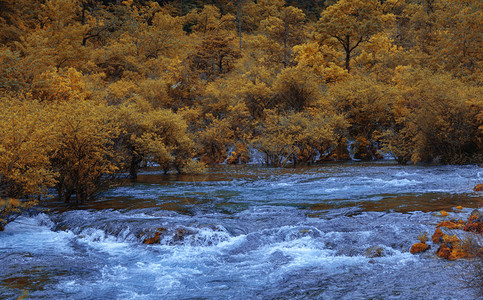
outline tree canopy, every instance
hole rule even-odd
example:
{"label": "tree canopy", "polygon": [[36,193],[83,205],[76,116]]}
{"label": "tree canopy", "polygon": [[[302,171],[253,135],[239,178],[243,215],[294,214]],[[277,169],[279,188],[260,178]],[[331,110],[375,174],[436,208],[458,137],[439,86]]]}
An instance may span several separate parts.
{"label": "tree canopy", "polygon": [[482,22],[481,3],[475,0],[387,1],[366,0],[310,1],[259,0],[217,1],[166,0],[162,1],[129,0],[125,1],[53,0],[19,1],[0,0],[0,186],[0,212],[10,211],[20,203],[40,198],[51,188],[56,188],[59,196],[67,201],[87,201],[115,175],[128,174],[134,178],[141,167],[154,164],[166,172],[201,172],[206,164],[248,162],[251,147],[265,154],[267,164],[278,166],[318,163],[327,160],[348,158],[349,150],[362,159],[377,159],[383,151],[390,151],[400,163],[415,162],[466,163],[481,162],[483,157],[483,117],[481,27]]}

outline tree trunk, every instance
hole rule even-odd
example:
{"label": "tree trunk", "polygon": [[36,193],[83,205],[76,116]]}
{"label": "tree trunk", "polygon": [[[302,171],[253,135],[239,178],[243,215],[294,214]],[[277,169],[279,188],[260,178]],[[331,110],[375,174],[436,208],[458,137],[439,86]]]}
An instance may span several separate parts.
{"label": "tree trunk", "polygon": [[241,18],[242,12],[242,6],[241,4],[243,0],[238,0],[237,4],[238,4],[237,11],[238,27],[239,43],[239,47],[240,55],[242,52],[242,22]]}
{"label": "tree trunk", "polygon": [[344,48],[346,53],[345,60],[345,68],[349,73],[350,71],[350,65],[351,51],[352,51],[350,43],[350,39],[349,35],[346,35],[346,38]]}
{"label": "tree trunk", "polygon": [[131,159],[130,167],[129,170],[130,178],[132,179],[136,179],[137,177],[138,170],[139,168],[139,164],[142,160],[142,159],[136,156],[133,156]]}

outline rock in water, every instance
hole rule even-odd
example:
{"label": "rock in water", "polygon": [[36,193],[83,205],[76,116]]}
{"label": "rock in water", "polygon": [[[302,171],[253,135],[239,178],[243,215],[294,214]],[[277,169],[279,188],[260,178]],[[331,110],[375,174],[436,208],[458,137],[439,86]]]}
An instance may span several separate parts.
{"label": "rock in water", "polygon": [[373,246],[369,248],[368,248],[365,253],[365,256],[369,258],[381,257],[384,256],[384,249],[381,247],[377,246]]}

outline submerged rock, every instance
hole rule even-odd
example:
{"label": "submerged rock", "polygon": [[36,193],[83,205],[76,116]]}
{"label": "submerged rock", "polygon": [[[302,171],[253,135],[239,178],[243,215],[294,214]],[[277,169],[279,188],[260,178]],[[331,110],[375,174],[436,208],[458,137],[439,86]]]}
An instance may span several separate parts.
{"label": "submerged rock", "polygon": [[146,244],[160,244],[161,239],[161,235],[167,230],[164,228],[158,228],[153,237],[144,239],[143,243]]}
{"label": "submerged rock", "polygon": [[368,248],[365,253],[364,255],[369,258],[381,257],[384,256],[384,249],[381,247],[377,246],[373,246],[369,248]]}
{"label": "submerged rock", "polygon": [[421,243],[416,243],[413,245],[412,245],[410,249],[410,253],[413,254],[424,252],[430,248],[430,246],[425,243],[423,243],[419,242]]}

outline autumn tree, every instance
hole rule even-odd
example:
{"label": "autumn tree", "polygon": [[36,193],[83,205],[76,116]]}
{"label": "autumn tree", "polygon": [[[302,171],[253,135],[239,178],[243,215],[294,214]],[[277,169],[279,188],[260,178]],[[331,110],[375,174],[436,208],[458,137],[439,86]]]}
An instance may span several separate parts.
{"label": "autumn tree", "polygon": [[44,106],[36,101],[30,101],[20,96],[5,96],[0,98],[0,154],[0,231],[2,231],[5,225],[13,220],[24,211],[36,205],[41,197],[47,194],[47,189],[55,184],[57,174],[50,166],[50,156],[57,147],[56,131],[51,122],[52,116]]}
{"label": "autumn tree", "polygon": [[52,115],[46,108],[37,101],[33,101],[20,97],[7,96],[0,99],[0,131],[2,138],[0,142],[0,198],[21,198],[33,195],[41,195],[45,193],[47,188],[53,185],[57,174],[50,167],[49,157],[56,148],[57,143],[55,129],[50,119]]}
{"label": "autumn tree", "polygon": [[311,43],[306,43],[294,47],[295,57],[295,62],[297,63],[297,67],[305,72],[310,72],[322,82],[326,84],[333,83],[343,80],[348,77],[348,72],[337,64],[341,55],[337,50],[330,46],[326,45],[321,45],[315,41]]}
{"label": "autumn tree", "polygon": [[260,23],[264,31],[271,40],[279,44],[282,49],[282,62],[285,68],[289,64],[292,54],[292,47],[302,42],[306,31],[304,27],[305,15],[300,9],[290,6],[286,7],[282,7],[273,15],[269,16]]}
{"label": "autumn tree", "polygon": [[109,107],[87,101],[80,101],[73,103],[66,102],[52,105],[52,108],[56,115],[55,125],[59,135],[59,145],[51,157],[52,168],[58,174],[56,185],[59,197],[67,202],[75,195],[77,204],[84,202],[102,187],[105,176],[114,174],[119,168],[119,162],[114,149],[114,139],[118,137],[120,132]]}
{"label": "autumn tree", "polygon": [[354,147],[355,158],[360,159],[371,160],[378,157],[377,148],[374,142],[381,142],[380,137],[381,133],[393,128],[394,124],[393,108],[398,95],[393,86],[373,79],[367,76],[354,76],[347,80],[339,82],[330,86],[326,97],[338,113],[344,115],[349,124],[347,137],[355,142]]}
{"label": "autumn tree", "polygon": [[179,173],[199,172],[203,170],[203,165],[193,160],[196,153],[195,145],[191,137],[187,131],[187,123],[181,116],[165,109],[159,109],[153,110],[149,105],[142,105],[142,103],[132,103],[121,106],[117,115],[119,123],[123,131],[117,147],[120,148],[120,153],[124,153],[123,158],[125,164],[128,168],[131,177],[135,178],[142,162],[150,161],[158,164],[163,169],[165,173],[174,170]]}
{"label": "autumn tree", "polygon": [[362,43],[367,42],[372,35],[383,30],[385,24],[392,19],[391,15],[387,15],[383,13],[380,2],[375,0],[340,0],[335,4],[330,6],[322,12],[318,24],[318,30],[322,40],[330,38],[335,39],[338,44],[342,47],[345,54],[345,69],[350,70],[350,65],[353,51],[359,47]]}
{"label": "autumn tree", "polygon": [[266,111],[266,118],[264,122],[260,124],[260,133],[253,141],[253,145],[258,149],[265,154],[267,164],[273,166],[281,167],[290,163],[294,165],[301,163],[314,163],[321,158],[321,154],[325,153],[335,145],[336,141],[341,138],[337,135],[346,124],[342,116],[338,115],[325,113],[321,111],[303,112],[293,112],[278,114],[275,110]]}
{"label": "autumn tree", "polygon": [[272,106],[284,111],[288,111],[301,112],[306,109],[317,105],[321,98],[323,91],[316,77],[312,74],[307,72],[303,69],[295,67],[284,69],[277,77],[273,85],[274,94],[272,100]]}
{"label": "autumn tree", "polygon": [[399,68],[396,79],[397,85],[401,98],[396,104],[394,111],[396,123],[394,129],[387,132],[387,149],[391,151],[401,163],[412,162],[426,162],[437,161],[443,163],[453,163],[480,162],[483,155],[481,141],[481,131],[478,127],[482,125],[478,120],[478,114],[481,114],[482,106],[481,100],[482,96],[481,88],[465,84],[449,75],[442,73],[434,73],[427,69],[415,68]]}
{"label": "autumn tree", "polygon": [[482,71],[482,55],[483,47],[481,41],[481,25],[483,22],[483,15],[481,11],[482,6],[480,1],[473,0],[455,1],[441,0],[440,9],[436,11],[438,28],[437,35],[437,43],[435,51],[435,64],[442,66],[444,70],[452,72],[464,81],[476,81],[481,83]]}
{"label": "autumn tree", "polygon": [[234,66],[235,60],[240,57],[240,53],[238,52],[233,44],[233,38],[228,37],[218,34],[210,34],[212,35],[205,36],[200,46],[196,48],[195,52],[191,58],[191,66],[193,70],[197,72],[206,80],[211,80],[218,75],[221,75],[230,71]]}

